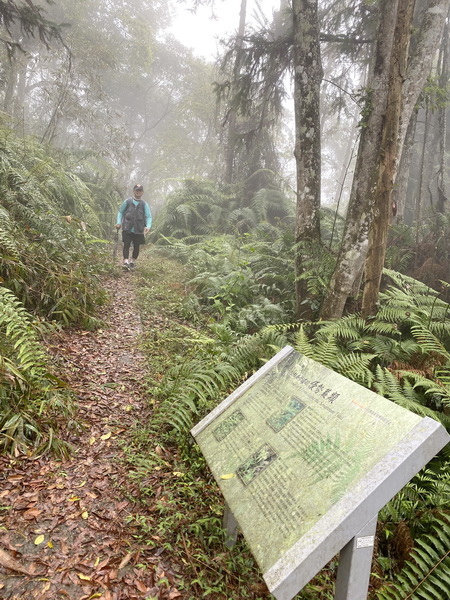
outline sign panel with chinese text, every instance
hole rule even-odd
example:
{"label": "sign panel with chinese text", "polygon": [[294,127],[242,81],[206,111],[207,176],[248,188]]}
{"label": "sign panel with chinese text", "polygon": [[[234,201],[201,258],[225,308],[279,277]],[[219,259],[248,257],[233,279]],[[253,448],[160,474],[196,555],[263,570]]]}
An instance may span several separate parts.
{"label": "sign panel with chinese text", "polygon": [[346,512],[345,499],[367,474],[422,422],[422,418],[287,347],[274,361],[261,371],[192,430],[213,474],[263,573],[275,568],[288,551],[313,532],[326,516],[327,529],[338,528]]}

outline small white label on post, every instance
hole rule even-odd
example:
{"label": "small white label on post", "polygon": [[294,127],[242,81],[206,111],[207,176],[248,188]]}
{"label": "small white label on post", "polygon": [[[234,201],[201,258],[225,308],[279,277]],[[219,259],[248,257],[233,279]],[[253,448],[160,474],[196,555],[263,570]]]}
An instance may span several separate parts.
{"label": "small white label on post", "polygon": [[366,536],[364,537],[358,537],[357,540],[357,548],[365,548],[374,546],[374,536]]}

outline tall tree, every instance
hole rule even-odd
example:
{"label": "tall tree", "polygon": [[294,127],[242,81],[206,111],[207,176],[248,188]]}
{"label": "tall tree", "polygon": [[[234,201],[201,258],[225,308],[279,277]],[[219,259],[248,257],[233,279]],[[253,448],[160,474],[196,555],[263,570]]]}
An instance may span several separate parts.
{"label": "tall tree", "polygon": [[320,238],[320,221],[319,217],[320,201],[321,146],[320,141],[320,88],[322,76],[322,67],[320,53],[317,0],[292,0],[294,50],[293,54],[295,125],[295,150],[297,181],[296,191],[297,201],[295,239],[297,244],[296,261],[296,314],[298,318],[310,318],[312,309],[305,301],[308,296],[306,282],[302,277],[305,269],[305,262],[311,252],[312,245],[317,243]]}
{"label": "tall tree", "polygon": [[448,85],[450,77],[450,30],[449,15],[445,25],[440,54],[439,67],[440,71],[439,78],[439,85],[441,90],[445,90],[445,102],[441,102],[438,108],[438,124],[437,129],[439,133],[439,142],[438,155],[439,159],[437,179],[437,190],[438,194],[437,207],[440,212],[444,212],[448,208],[447,204],[449,200],[448,177],[446,166],[447,138],[448,130],[447,118],[449,94]]}
{"label": "tall tree", "polygon": [[386,252],[388,228],[392,214],[392,194],[401,150],[399,131],[401,122],[403,77],[406,70],[414,3],[409,0],[399,0],[388,74],[388,91],[386,99],[386,111],[382,126],[380,153],[377,159],[376,189],[374,195],[373,219],[370,228],[368,250],[365,266],[365,278],[362,302],[362,312],[364,316],[372,315],[376,308],[383,266]]}
{"label": "tall tree", "polygon": [[[229,109],[227,117],[227,135],[225,161],[225,171],[224,180],[228,185],[233,183],[234,162],[236,142],[237,112],[236,107],[232,104]],[[239,19],[239,24],[236,41],[236,48],[233,69],[233,81],[237,82],[239,79],[242,60],[242,50],[245,31],[247,0],[241,0]]]}
{"label": "tall tree", "polygon": [[[337,263],[321,313],[322,318],[337,318],[343,314],[345,304],[366,258],[370,242],[370,252],[366,267],[366,282],[363,311],[368,315],[375,311],[386,247],[387,230],[392,203],[392,192],[407,128],[416,103],[430,70],[441,35],[450,0],[422,0],[421,5],[424,9],[416,30],[417,44],[402,68],[411,35],[410,12],[415,3],[401,0],[380,0],[380,17],[371,79],[367,96],[358,155],[343,240]],[[375,219],[375,227],[370,234]]]}

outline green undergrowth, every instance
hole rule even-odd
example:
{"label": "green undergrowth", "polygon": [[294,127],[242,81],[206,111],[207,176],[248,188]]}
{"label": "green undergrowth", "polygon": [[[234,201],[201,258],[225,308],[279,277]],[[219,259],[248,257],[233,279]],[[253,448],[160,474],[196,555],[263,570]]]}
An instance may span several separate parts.
{"label": "green undergrowth", "polygon": [[[130,496],[136,501],[136,512],[130,520],[137,540],[151,551],[163,554],[178,575],[177,586],[186,599],[210,598],[220,600],[263,600],[271,598],[260,572],[242,536],[231,550],[226,547],[222,521],[224,505],[222,497],[197,446],[186,433],[182,434],[164,426],[161,422],[171,385],[176,387],[173,374],[192,363],[203,364],[205,372],[213,373],[206,367],[225,357],[221,354],[227,344],[233,345],[232,339],[226,341],[212,337],[215,325],[201,315],[188,312],[190,288],[187,284],[190,274],[187,267],[154,249],[146,249],[139,267],[139,283],[137,295],[144,329],[141,346],[147,358],[148,396],[151,412],[134,430],[131,440],[124,449],[130,480]],[[300,600],[327,600],[332,598],[330,583],[333,573],[333,564],[296,597]],[[236,383],[232,385],[232,379],[225,378],[221,397],[215,399],[216,404],[239,383],[243,376],[236,372]],[[214,406],[205,402],[202,413],[197,415],[197,421]],[[170,397],[176,403],[176,394]]]}
{"label": "green undergrowth", "polygon": [[60,380],[53,358],[45,351],[44,337],[59,328],[78,327],[93,330],[101,325],[100,307],[108,301],[100,277],[111,270],[110,252],[104,236],[111,228],[111,217],[105,218],[116,207],[118,196],[96,171],[94,184],[90,185],[89,166],[81,164],[78,155],[74,163],[73,156],[43,146],[34,139],[19,137],[0,119],[0,451],[18,456],[24,453],[38,455],[50,451],[65,455],[70,449],[59,437],[64,423],[73,415],[73,396],[65,382]]}
{"label": "green undergrowth", "polygon": [[[237,326],[241,297],[229,283],[229,271],[199,279],[195,271],[209,261],[220,266],[224,252],[217,241],[210,245],[210,256],[199,246],[190,249],[177,246],[179,257],[154,247],[148,248],[140,264],[138,300],[144,328],[142,348],[148,358],[148,391],[149,412],[133,433],[132,440],[125,449],[130,477],[130,497],[139,499],[133,521],[138,540],[149,549],[166,554],[179,575],[178,588],[190,599],[206,597],[221,600],[270,598],[260,572],[242,538],[234,549],[226,550],[221,522],[224,501],[197,447],[189,435],[189,429],[287,343],[300,352],[415,413],[437,419],[445,426],[450,427],[450,328],[448,321],[449,305],[426,285],[393,271],[384,271],[388,282],[381,296],[381,306],[375,318],[366,321],[358,315],[349,315],[337,321],[296,324],[291,322],[270,324],[254,333]],[[448,578],[449,500],[449,447],[432,460],[380,513],[376,547],[368,598],[401,599],[404,589],[411,599],[441,600],[450,587]],[[332,560],[296,598],[303,600],[326,600],[333,597],[337,562]],[[242,259],[235,264],[234,283],[242,271],[250,279]],[[222,301],[215,302],[219,289]]]}

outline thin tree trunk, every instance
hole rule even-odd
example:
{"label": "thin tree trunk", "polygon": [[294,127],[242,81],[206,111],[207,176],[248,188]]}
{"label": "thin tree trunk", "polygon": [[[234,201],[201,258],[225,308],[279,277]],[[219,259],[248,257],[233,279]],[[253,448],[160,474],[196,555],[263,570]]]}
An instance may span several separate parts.
{"label": "thin tree trunk", "polygon": [[[235,107],[231,106],[228,116],[227,140],[225,162],[225,173],[224,177],[225,183],[232,184],[234,179],[234,164],[236,141],[236,135],[237,113]],[[239,24],[236,46],[236,57],[234,67],[234,74],[233,78],[235,82],[238,80],[240,73],[242,56],[241,55],[245,30],[246,18],[246,12],[247,0],[241,0]]]}
{"label": "thin tree trunk", "polygon": [[358,142],[358,134],[357,130],[358,116],[357,111],[355,111],[349,128],[352,133],[351,134],[346,145],[345,154],[343,159],[339,176],[337,178],[337,186],[333,202],[333,203],[338,208],[343,194],[343,190],[345,185],[350,163],[355,153],[355,148]]}
{"label": "thin tree trunk", "polygon": [[419,179],[416,192],[415,219],[415,226],[416,230],[415,235],[415,269],[417,269],[421,260],[419,256],[420,229],[421,223],[422,206],[424,195],[424,180],[425,158],[429,129],[429,122],[430,118],[429,111],[429,106],[427,102],[425,113],[424,122],[424,129],[419,168]]}
{"label": "thin tree trunk", "polygon": [[[395,222],[400,223],[407,223],[411,224],[413,220],[412,216],[414,208],[413,206],[407,206],[408,188],[415,138],[417,121],[417,110],[411,116],[407,131],[402,154],[397,175],[395,187],[393,193],[393,206],[395,206]],[[409,211],[410,218],[407,217]]]}
{"label": "thin tree trunk", "polygon": [[301,277],[305,270],[306,261],[311,255],[313,245],[320,242],[320,221],[319,217],[320,201],[320,154],[321,150],[320,133],[320,87],[323,74],[321,62],[317,8],[317,0],[292,0],[294,39],[294,94],[295,116],[295,150],[297,181],[297,200],[295,237],[297,245],[296,258],[296,318],[310,319],[312,315],[312,309],[308,301],[307,283]]}
{"label": "thin tree trunk", "polygon": [[4,77],[6,80],[6,84],[3,102],[3,111],[11,115],[13,111],[13,106],[19,74],[20,50],[13,48],[7,62],[5,62],[4,69]]}

